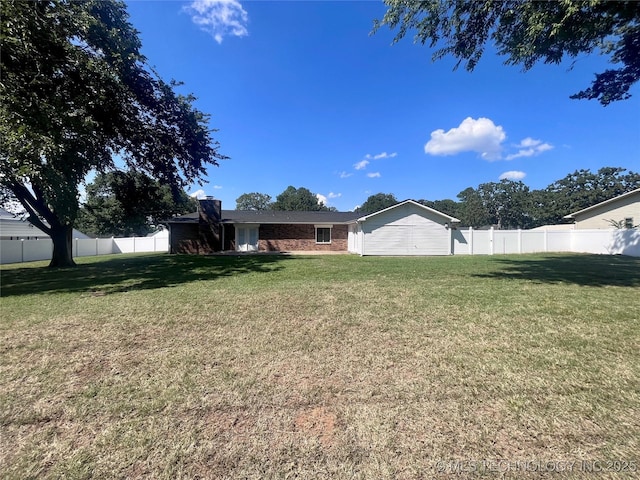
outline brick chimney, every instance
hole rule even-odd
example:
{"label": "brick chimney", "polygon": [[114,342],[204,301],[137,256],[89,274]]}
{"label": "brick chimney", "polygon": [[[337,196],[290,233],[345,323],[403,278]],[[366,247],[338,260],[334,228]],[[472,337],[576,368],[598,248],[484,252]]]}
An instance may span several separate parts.
{"label": "brick chimney", "polygon": [[216,223],[220,222],[221,218],[221,201],[213,198],[214,197],[207,197],[204,199],[199,199],[199,211],[200,221],[204,221],[206,223]]}
{"label": "brick chimney", "polygon": [[212,197],[207,197],[204,199],[199,200],[199,227],[200,249],[201,253],[211,253],[222,250],[221,231],[222,233],[221,216],[221,201],[217,200]]}

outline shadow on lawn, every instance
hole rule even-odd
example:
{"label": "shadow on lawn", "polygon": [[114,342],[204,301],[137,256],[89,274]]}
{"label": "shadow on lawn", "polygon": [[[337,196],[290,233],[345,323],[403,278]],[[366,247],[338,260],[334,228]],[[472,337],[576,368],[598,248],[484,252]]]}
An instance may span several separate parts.
{"label": "shadow on lawn", "polygon": [[500,265],[500,269],[491,273],[475,274],[474,276],[483,278],[502,279],[529,280],[542,283],[572,283],[585,286],[622,286],[629,287],[640,286],[640,259],[628,256],[590,255],[554,255],[532,258],[525,258],[514,256],[493,259]]}
{"label": "shadow on lawn", "polygon": [[163,288],[200,280],[212,280],[217,278],[255,272],[272,272],[283,268],[279,264],[290,257],[280,255],[204,256],[189,255],[166,255],[117,257],[92,263],[79,263],[77,267],[66,269],[30,268],[19,268],[2,271],[2,285],[0,289],[0,296],[26,295],[36,293],[93,292],[97,295],[108,294],[126,291]]}

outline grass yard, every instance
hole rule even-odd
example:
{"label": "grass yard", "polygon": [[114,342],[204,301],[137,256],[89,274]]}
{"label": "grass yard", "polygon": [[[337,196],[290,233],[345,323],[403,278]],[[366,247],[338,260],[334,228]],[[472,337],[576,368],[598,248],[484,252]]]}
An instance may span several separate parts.
{"label": "grass yard", "polygon": [[427,479],[436,478],[637,478],[640,460],[640,258],[586,255],[541,255],[427,258],[377,258],[350,256],[216,256],[125,255],[79,259],[78,269],[51,272],[41,263],[1,267],[0,380],[0,477],[11,479],[42,478],[249,478]]}

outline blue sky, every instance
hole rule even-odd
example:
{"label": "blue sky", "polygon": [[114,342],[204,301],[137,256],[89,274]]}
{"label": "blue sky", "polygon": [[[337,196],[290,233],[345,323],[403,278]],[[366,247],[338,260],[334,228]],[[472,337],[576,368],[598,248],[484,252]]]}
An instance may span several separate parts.
{"label": "blue sky", "polygon": [[392,193],[399,199],[454,199],[463,189],[503,178],[520,179],[532,189],[542,188],[579,168],[596,170],[604,166],[618,166],[640,171],[640,87],[634,86],[632,99],[604,107],[595,101],[571,100],[568,96],[588,86],[596,73],[608,67],[605,56],[580,57],[571,70],[568,65],[538,65],[524,74],[519,67],[503,66],[503,60],[488,51],[472,74],[462,69],[453,72],[454,60],[449,58],[433,63],[430,48],[414,44],[410,37],[392,46],[393,33],[385,27],[371,37],[372,22],[386,12],[382,1],[148,1],[127,1],[131,22],[140,33],[144,53],[163,78],[184,81],[181,91],[196,95],[198,109],[211,114],[211,125],[220,144],[220,152],[231,158],[209,168],[205,186],[194,185],[188,193],[200,192],[223,200],[223,208],[234,209],[236,198],[246,192],[262,192],[275,197],[289,186],[309,188],[339,210],[351,210],[376,192]]}

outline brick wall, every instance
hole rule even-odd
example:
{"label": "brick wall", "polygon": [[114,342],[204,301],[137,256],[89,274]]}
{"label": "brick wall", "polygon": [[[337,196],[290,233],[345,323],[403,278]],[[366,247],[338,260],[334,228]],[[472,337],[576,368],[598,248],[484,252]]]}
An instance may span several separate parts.
{"label": "brick wall", "polygon": [[333,225],[331,233],[331,244],[316,244],[315,229],[314,224],[306,225],[278,224],[269,224],[267,225],[261,225],[259,231],[259,251],[347,251],[348,247],[348,225]]}
{"label": "brick wall", "polygon": [[[316,244],[315,229],[313,224],[303,225],[277,224],[275,225],[261,225],[259,229],[259,251],[348,251],[348,225],[333,225],[330,244]],[[220,250],[222,231],[219,225],[213,225],[199,223],[171,224],[170,247],[171,253],[190,254],[205,254]],[[235,250],[235,229],[230,225],[226,225],[224,235],[224,249]]]}
{"label": "brick wall", "polygon": [[196,254],[200,253],[199,228],[199,224],[188,223],[184,224],[171,224],[170,241],[170,253],[187,254]]}

